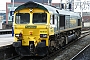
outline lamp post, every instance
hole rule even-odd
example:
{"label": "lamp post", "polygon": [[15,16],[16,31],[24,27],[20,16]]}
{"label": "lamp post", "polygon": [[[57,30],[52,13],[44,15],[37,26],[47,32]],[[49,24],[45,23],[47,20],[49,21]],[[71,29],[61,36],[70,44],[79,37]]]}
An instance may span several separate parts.
{"label": "lamp post", "polygon": [[12,9],[12,36],[14,36],[14,29],[13,26],[14,28],[13,24],[14,14],[14,0],[13,0]]}
{"label": "lamp post", "polygon": [[[81,18],[82,16],[82,7],[81,2],[82,4],[81,0],[80,0],[80,4],[81,14]],[[83,20],[83,19],[82,18],[82,20]]]}
{"label": "lamp post", "polygon": [[49,0],[48,0],[48,5],[50,5],[49,1],[50,2]]}
{"label": "lamp post", "polygon": [[60,5],[60,9],[62,9],[62,5],[61,4],[62,4],[62,0],[60,0]]}
{"label": "lamp post", "polygon": [[13,1],[12,9],[13,8],[12,10],[14,11],[14,0]]}

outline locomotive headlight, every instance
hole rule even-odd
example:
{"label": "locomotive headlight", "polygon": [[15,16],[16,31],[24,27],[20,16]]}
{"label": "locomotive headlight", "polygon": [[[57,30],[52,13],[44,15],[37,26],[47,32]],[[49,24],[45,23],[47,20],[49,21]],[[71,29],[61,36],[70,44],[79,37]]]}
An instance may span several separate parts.
{"label": "locomotive headlight", "polygon": [[19,34],[15,34],[15,37],[19,37]]}
{"label": "locomotive headlight", "polygon": [[47,34],[40,34],[40,38],[47,38]]}
{"label": "locomotive headlight", "polygon": [[18,37],[22,37],[22,33],[18,33],[20,34],[15,34],[15,37],[20,38]]}
{"label": "locomotive headlight", "polygon": [[33,10],[33,9],[29,9],[31,13]]}

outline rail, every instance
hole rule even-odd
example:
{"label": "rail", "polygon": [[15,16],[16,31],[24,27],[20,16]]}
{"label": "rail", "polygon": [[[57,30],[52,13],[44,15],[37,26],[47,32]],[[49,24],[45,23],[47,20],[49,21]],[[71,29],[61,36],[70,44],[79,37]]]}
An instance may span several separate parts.
{"label": "rail", "polygon": [[87,49],[90,45],[90,44],[88,45],[84,48],[78,53],[73,57],[69,60],[74,60],[76,58]]}
{"label": "rail", "polygon": [[12,45],[8,45],[6,46],[0,47],[0,60],[4,60],[10,57],[15,56],[18,54],[16,53],[14,47]]}
{"label": "rail", "polygon": [[45,57],[39,60],[52,60],[59,55],[57,54],[61,52],[66,48],[69,47],[69,46],[77,41],[82,38],[88,35],[89,35],[89,30],[88,32],[84,32],[83,31],[82,36],[75,40],[71,42],[67,45],[65,46],[53,53],[48,56]]}

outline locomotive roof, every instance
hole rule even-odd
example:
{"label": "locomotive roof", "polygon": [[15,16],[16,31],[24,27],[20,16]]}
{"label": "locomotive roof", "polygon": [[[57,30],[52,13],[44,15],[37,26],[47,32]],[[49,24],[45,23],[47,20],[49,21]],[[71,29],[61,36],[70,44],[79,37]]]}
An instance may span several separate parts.
{"label": "locomotive roof", "polygon": [[26,8],[37,8],[45,10],[52,14],[59,14],[57,13],[64,15],[68,15],[79,16],[79,13],[77,13],[69,11],[64,10],[60,10],[54,7],[47,5],[46,5],[39,3],[30,1],[17,7],[15,10],[16,11]]}
{"label": "locomotive roof", "polygon": [[48,11],[44,6],[39,4],[40,3],[30,1],[28,2],[23,4],[17,7],[15,10],[16,11],[26,8],[38,8]]}

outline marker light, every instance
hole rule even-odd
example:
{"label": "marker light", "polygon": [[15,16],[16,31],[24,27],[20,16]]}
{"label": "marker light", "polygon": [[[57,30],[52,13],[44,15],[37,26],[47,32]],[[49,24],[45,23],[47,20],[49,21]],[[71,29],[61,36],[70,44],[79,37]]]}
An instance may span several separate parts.
{"label": "marker light", "polygon": [[32,10],[34,9],[30,9],[30,12],[34,11]]}
{"label": "marker light", "polygon": [[32,33],[34,32],[30,31],[30,35],[34,34]]}

